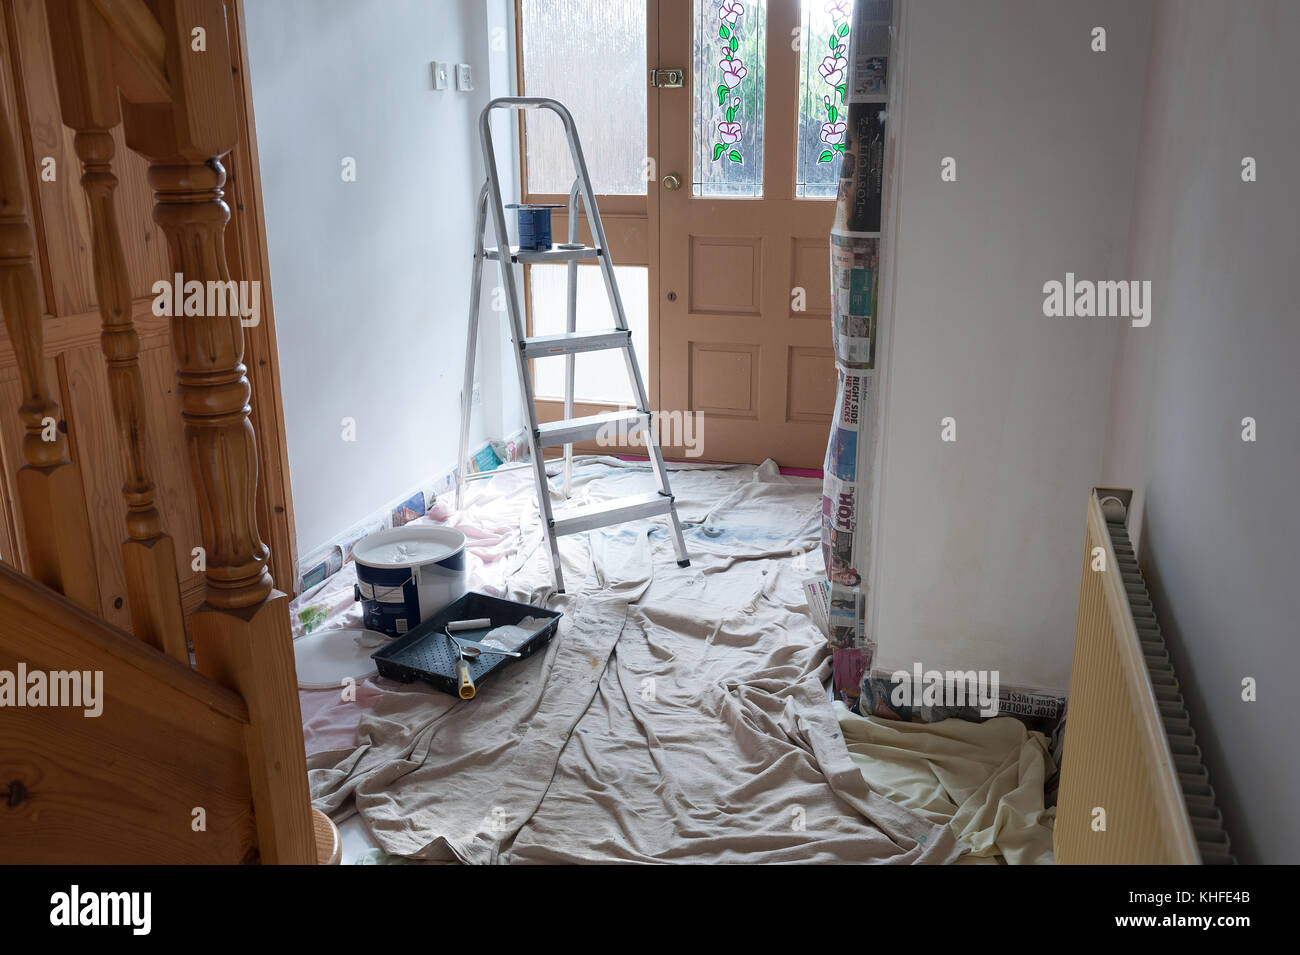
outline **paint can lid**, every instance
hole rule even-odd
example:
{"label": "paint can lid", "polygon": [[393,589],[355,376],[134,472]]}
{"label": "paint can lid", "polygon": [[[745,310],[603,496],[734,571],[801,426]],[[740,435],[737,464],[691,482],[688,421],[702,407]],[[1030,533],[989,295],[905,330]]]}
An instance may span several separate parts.
{"label": "paint can lid", "polygon": [[347,678],[360,681],[376,674],[376,667],[370,656],[379,646],[390,642],[390,638],[379,632],[363,629],[326,629],[312,632],[296,639],[293,644],[298,686],[305,689],[326,689],[337,690]]}
{"label": "paint can lid", "polygon": [[442,560],[463,549],[465,545],[465,535],[453,528],[427,524],[382,530],[366,536],[353,547],[352,559],[360,565],[382,568],[412,567]]}

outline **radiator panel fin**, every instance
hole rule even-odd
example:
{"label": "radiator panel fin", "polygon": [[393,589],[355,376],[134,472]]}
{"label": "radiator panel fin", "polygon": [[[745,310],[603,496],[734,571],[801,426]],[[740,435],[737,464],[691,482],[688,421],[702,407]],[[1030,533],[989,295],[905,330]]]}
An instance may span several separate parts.
{"label": "radiator panel fin", "polygon": [[[1054,842],[1059,864],[1231,864],[1230,845],[1163,636],[1122,516],[1104,513],[1097,491],[1090,498]],[[1104,552],[1104,570],[1094,570],[1096,547]],[[1105,830],[1100,830],[1097,809],[1105,810]]]}

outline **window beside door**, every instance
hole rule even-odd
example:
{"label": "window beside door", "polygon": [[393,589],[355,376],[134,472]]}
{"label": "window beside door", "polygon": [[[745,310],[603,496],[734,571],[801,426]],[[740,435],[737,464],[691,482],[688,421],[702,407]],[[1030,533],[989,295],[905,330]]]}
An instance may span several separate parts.
{"label": "window beside door", "polygon": [[[524,95],[557,98],[572,113],[597,195],[646,195],[647,123],[646,7],[644,0],[519,0],[521,73]],[[550,111],[524,111],[525,189],[528,195],[569,194],[575,175],[561,120]]]}

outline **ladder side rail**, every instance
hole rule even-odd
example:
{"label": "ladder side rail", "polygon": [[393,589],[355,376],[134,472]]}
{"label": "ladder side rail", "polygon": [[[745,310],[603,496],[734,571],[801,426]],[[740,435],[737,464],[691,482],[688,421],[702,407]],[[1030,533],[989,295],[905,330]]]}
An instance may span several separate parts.
{"label": "ladder side rail", "polygon": [[528,440],[537,480],[539,510],[543,524],[543,531],[549,545],[557,590],[563,591],[564,587],[557,539],[553,531],[554,517],[549,494],[549,483],[538,437],[538,424],[534,392],[529,368],[522,351],[525,336],[523,318],[520,313],[518,290],[512,259],[509,253],[510,246],[490,125],[491,114],[494,104],[501,101],[493,101],[481,113],[479,122],[480,138],[487,177],[493,225],[499,253],[498,257],[516,354],[516,363],[528,426]]}
{"label": "ladder side rail", "polygon": [[[601,216],[597,205],[584,154],[572,117],[564,107],[556,104],[565,126],[573,162],[582,191],[594,244],[600,251],[599,262],[607,292],[614,312],[617,327],[623,331],[629,328],[623,303],[616,279]],[[645,415],[644,438],[660,494],[673,498],[668,474],[658,442],[654,436],[649,397],[630,343],[623,351],[629,378],[632,384],[638,408]],[[674,547],[679,565],[686,566],[690,564],[679,519],[674,505],[668,512]]]}
{"label": "ladder side rail", "polygon": [[[558,112],[564,122],[572,159],[577,172],[594,244],[600,250],[599,261],[605,286],[613,309],[616,326],[621,330],[629,330],[626,314],[616,279],[601,216],[596,201],[583,151],[571,115],[561,106]],[[637,409],[648,417],[650,413],[650,401],[635,358],[630,347],[623,350],[629,377],[633,387]],[[669,493],[666,476],[661,467],[656,467],[656,475],[660,482],[660,490]],[[657,460],[659,455],[651,455]],[[651,423],[647,420],[647,429]]]}
{"label": "ladder side rail", "polygon": [[467,478],[469,433],[472,411],[473,387],[481,298],[481,283],[485,254],[483,235],[485,227],[488,197],[488,186],[486,180],[479,192],[473,247],[473,263],[469,305],[469,319],[467,335],[464,383],[461,395],[461,421],[459,440],[455,504],[458,511],[462,508],[464,487]]}
{"label": "ladder side rail", "polygon": [[[567,266],[567,299],[566,332],[572,334],[576,333],[578,264],[577,260],[570,260]],[[566,355],[564,406],[564,416],[566,420],[573,418],[576,369],[576,354],[570,353]],[[568,201],[568,242],[572,244],[578,243],[579,227],[578,221],[580,180],[575,179]],[[564,497],[568,499],[571,495],[573,444],[564,444],[564,465],[563,488]]]}

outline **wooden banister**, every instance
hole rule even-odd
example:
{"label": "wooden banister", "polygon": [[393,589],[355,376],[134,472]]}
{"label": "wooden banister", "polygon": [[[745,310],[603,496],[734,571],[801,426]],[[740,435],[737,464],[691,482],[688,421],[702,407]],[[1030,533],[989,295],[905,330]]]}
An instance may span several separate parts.
{"label": "wooden banister", "polygon": [[[240,692],[251,712],[247,744],[259,846],[264,862],[312,864],[316,859],[287,597],[274,589],[254,514],[257,473],[256,440],[249,416],[250,387],[243,362],[243,331],[239,314],[207,314],[173,315],[170,320],[192,479],[198,502],[206,564],[206,602],[190,619],[198,671]],[[122,111],[128,146],[150,160],[149,178],[156,195],[154,218],[167,237],[172,266],[183,282],[230,282],[223,237],[230,212],[223,199],[225,172],[220,161],[236,143],[237,121],[224,7],[222,0],[157,0],[154,6],[165,38],[165,72],[173,94],[169,104],[125,103]],[[205,50],[192,49],[192,31],[201,27],[206,35]]]}
{"label": "wooden banister", "polygon": [[[55,597],[22,574],[0,562],[0,605],[6,625],[0,643],[15,658],[31,660],[30,670],[63,660],[73,668],[80,657],[83,669],[90,666],[113,670],[122,687],[111,692],[146,700],[145,685],[167,683],[176,693],[194,702],[200,710],[210,710],[222,719],[245,725],[251,721],[249,709],[239,694],[145,645],[104,620],[95,613],[68,600]],[[77,633],[75,649],[63,650],[52,634]],[[14,715],[13,709],[6,706],[6,717]],[[42,622],[49,633],[41,633]]]}
{"label": "wooden banister", "polygon": [[90,0],[117,40],[114,46],[114,68],[117,84],[129,98],[136,102],[168,102],[171,98],[171,89],[164,72],[165,42],[161,26],[143,0]]}
{"label": "wooden banister", "polygon": [[165,41],[162,27],[150,11],[144,0],[91,0],[117,38],[130,53],[147,63],[160,75],[164,73]]}
{"label": "wooden banister", "polygon": [[113,172],[114,139],[110,131],[121,122],[117,87],[111,82],[114,42],[107,23],[88,0],[48,0],[47,12],[64,124],[76,131],[75,148],[84,168],[81,182],[90,202],[94,279],[103,331],[100,339],[108,368],[108,383],[124,461],[127,540],[121,545],[128,603],[135,635],[188,665],[189,658],[173,540],[164,533],[148,463],[147,418],[142,377],[138,361],[139,339],[133,324],[130,283],[113,198],[118,181]]}
{"label": "wooden banister", "polygon": [[197,673],[7,567],[0,565],[0,671],[46,674],[48,684],[43,706],[7,706],[0,722],[0,782],[8,796],[0,804],[0,864],[229,864],[259,859],[249,773],[246,768],[250,712],[239,695]]}
{"label": "wooden banister", "polygon": [[99,607],[98,585],[81,475],[76,465],[69,460],[57,404],[51,396],[45,373],[42,317],[33,265],[34,243],[27,215],[19,153],[7,111],[0,107],[0,303],[19,372],[24,399],[18,411],[26,429],[22,444],[24,464],[17,473],[17,484],[30,572],[35,579],[90,609]]}

